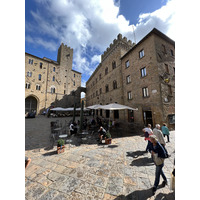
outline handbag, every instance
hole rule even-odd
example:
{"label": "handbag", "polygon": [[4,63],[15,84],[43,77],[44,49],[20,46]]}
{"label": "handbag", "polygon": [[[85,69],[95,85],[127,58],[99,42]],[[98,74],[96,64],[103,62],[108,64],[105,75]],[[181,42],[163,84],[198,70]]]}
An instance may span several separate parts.
{"label": "handbag", "polygon": [[162,158],[158,157],[158,154],[154,154],[153,156],[153,160],[155,164],[156,165],[160,165],[164,163],[164,158]]}
{"label": "handbag", "polygon": [[175,176],[173,175],[173,171],[171,174],[170,183],[170,190],[175,190]]}

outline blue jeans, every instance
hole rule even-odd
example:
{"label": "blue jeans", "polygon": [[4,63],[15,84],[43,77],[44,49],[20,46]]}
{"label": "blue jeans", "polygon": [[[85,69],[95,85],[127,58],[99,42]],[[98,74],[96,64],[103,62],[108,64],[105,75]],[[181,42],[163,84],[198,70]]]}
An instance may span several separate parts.
{"label": "blue jeans", "polygon": [[156,176],[154,184],[154,187],[157,188],[160,180],[160,174],[164,180],[165,181],[167,181],[167,179],[162,169],[164,165],[164,162],[163,164],[156,166],[156,170],[155,174]]}

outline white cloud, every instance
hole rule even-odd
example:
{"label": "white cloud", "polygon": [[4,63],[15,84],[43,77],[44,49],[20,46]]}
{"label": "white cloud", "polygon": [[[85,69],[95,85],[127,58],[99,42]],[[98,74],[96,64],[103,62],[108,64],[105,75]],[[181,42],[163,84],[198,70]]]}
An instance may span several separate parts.
{"label": "white cloud", "polygon": [[[91,75],[95,68],[94,64],[100,61],[100,56],[92,51],[89,53],[92,57],[90,62],[85,56],[85,52],[88,46],[91,49],[95,49],[103,53],[109,45],[117,36],[120,33],[133,41],[133,29],[128,20],[126,20],[124,16],[119,15],[119,9],[120,1],[106,0],[73,0],[36,0],[39,5],[43,6],[41,10],[31,11],[31,13],[35,21],[34,22],[35,32],[38,32],[44,36],[52,37],[57,42],[57,46],[54,41],[48,42],[38,38],[25,37],[27,41],[32,43],[34,42],[50,49],[53,49],[53,45],[57,49],[61,42],[66,44],[74,49],[74,59],[73,57],[74,64],[73,68],[85,74]],[[151,13],[141,13],[138,23],[134,26],[137,42],[155,27],[164,33],[167,34],[174,39],[174,8],[175,10],[174,0],[171,0],[163,7]],[[30,22],[26,23],[30,28]],[[32,33],[34,30],[30,29]]]}
{"label": "white cloud", "polygon": [[94,55],[91,59],[91,63],[94,64],[102,62],[101,61],[101,55]]}

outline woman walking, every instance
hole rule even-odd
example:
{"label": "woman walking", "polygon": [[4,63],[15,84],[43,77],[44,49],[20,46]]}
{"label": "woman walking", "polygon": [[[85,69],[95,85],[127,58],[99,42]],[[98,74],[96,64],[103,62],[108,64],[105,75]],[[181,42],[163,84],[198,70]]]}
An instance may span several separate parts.
{"label": "woman walking", "polygon": [[167,179],[162,169],[164,165],[164,159],[167,157],[166,152],[162,146],[157,140],[155,135],[152,135],[148,138],[150,138],[151,146],[150,144],[150,149],[152,156],[154,162],[156,166],[155,178],[154,185],[152,189],[153,195],[154,195],[156,191],[160,181],[160,175],[161,175],[164,181],[162,183],[162,187],[166,187],[164,186],[167,185]]}
{"label": "woman walking", "polygon": [[147,140],[148,141],[146,149],[146,152],[150,151],[149,150],[150,141],[149,136],[153,134],[153,132],[151,128],[151,124],[147,124],[149,125],[145,128],[141,130],[144,132],[145,136],[145,142]]}
{"label": "woman walking", "polygon": [[168,142],[170,142],[169,139],[169,133],[170,135],[169,130],[166,124],[167,123],[163,123],[163,125],[161,129],[164,136],[164,137],[167,136]]}

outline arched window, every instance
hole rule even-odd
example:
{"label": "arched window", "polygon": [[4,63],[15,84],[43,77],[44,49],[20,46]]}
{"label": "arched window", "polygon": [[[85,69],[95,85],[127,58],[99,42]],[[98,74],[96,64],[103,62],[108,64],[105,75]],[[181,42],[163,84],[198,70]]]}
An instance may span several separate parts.
{"label": "arched window", "polygon": [[38,76],[38,80],[41,80],[42,75],[40,73]]}
{"label": "arched window", "polygon": [[27,74],[28,77],[31,77],[32,76],[32,72],[28,71]]}
{"label": "arched window", "polygon": [[109,86],[107,84],[105,87],[105,91],[108,92],[109,92]]}
{"label": "arched window", "polygon": [[112,63],[112,69],[115,69],[116,67],[116,62],[114,60]]}
{"label": "arched window", "polygon": [[117,81],[115,79],[113,82],[113,89],[117,89]]}
{"label": "arched window", "polygon": [[54,75],[52,81],[55,81],[55,77]]}
{"label": "arched window", "polygon": [[40,85],[38,83],[36,86],[36,90],[40,90]]}
{"label": "arched window", "polygon": [[99,74],[99,80],[101,80],[101,74]]}
{"label": "arched window", "polygon": [[106,67],[105,70],[105,75],[109,74],[108,73],[108,67]]}

